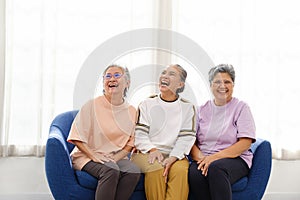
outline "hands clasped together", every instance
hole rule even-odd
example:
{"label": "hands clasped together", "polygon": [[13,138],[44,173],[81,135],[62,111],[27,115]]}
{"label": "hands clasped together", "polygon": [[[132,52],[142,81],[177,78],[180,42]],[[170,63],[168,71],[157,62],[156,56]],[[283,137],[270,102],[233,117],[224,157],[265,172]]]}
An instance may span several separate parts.
{"label": "hands clasped together", "polygon": [[209,155],[211,156],[204,156],[198,159],[197,163],[198,165],[198,170],[201,170],[203,175],[206,176],[207,176],[208,170],[209,167],[212,162],[216,160],[213,156],[214,155]]}

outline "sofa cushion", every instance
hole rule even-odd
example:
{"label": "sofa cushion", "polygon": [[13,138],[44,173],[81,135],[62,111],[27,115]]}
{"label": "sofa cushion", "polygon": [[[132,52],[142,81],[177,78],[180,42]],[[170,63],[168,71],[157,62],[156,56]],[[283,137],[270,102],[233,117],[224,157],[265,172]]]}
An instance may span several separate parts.
{"label": "sofa cushion", "polygon": [[98,180],[97,179],[86,172],[85,171],[75,170],[76,176],[79,184],[84,187],[86,188],[95,190],[97,186],[98,182]]}
{"label": "sofa cushion", "polygon": [[242,178],[232,185],[232,191],[235,192],[244,190],[246,188],[248,181],[248,177],[244,177]]}

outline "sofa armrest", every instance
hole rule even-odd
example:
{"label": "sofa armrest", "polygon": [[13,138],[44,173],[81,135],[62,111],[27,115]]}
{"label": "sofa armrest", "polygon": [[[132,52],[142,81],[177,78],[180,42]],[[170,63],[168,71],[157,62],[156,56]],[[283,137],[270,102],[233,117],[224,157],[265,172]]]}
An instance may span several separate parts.
{"label": "sofa armrest", "polygon": [[[50,130],[49,137],[46,144],[45,163],[45,167],[46,175],[50,189],[52,192],[52,194],[64,194],[65,188],[60,186],[63,185],[66,187],[77,184],[77,182],[72,165],[70,158],[69,153],[66,147],[66,143],[63,138],[62,134],[58,128],[52,126]],[[57,199],[62,199],[64,198],[53,196]]]}
{"label": "sofa armrest", "polygon": [[271,144],[266,140],[258,139],[255,144],[253,144],[252,150],[254,151],[254,155],[252,163],[252,166],[248,176],[248,183],[246,189],[241,192],[238,192],[235,194],[233,199],[256,200],[260,200],[263,196],[270,176],[272,161],[272,155]]}
{"label": "sofa armrest", "polygon": [[249,187],[256,187],[259,192],[260,196],[258,197],[261,199],[263,195],[267,185],[270,176],[272,164],[272,154],[271,145],[269,141],[265,140],[261,142],[261,143],[257,148],[255,152],[255,155],[253,159],[251,170],[249,174]]}

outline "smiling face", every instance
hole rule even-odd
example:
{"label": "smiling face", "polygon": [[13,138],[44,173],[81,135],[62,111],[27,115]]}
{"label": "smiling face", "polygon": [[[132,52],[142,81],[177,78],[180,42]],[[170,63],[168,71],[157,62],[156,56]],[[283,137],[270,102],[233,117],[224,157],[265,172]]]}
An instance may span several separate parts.
{"label": "smiling face", "polygon": [[175,100],[177,97],[177,90],[183,87],[184,86],[184,82],[181,80],[180,73],[181,73],[179,69],[175,66],[170,66],[163,70],[159,79],[159,88],[162,96],[165,100],[169,100],[171,97],[171,99],[175,97]]}
{"label": "smiling face", "polygon": [[215,98],[215,104],[219,106],[225,105],[227,103],[232,99],[234,84],[229,74],[227,73],[217,73],[214,77],[212,81],[211,88],[211,90]]}
{"label": "smiling face", "polygon": [[103,85],[105,93],[106,96],[113,97],[119,97],[123,98],[125,89],[126,88],[129,86],[129,82],[126,80],[126,76],[122,68],[115,66],[111,66],[113,67],[108,68],[105,73],[103,77]]}

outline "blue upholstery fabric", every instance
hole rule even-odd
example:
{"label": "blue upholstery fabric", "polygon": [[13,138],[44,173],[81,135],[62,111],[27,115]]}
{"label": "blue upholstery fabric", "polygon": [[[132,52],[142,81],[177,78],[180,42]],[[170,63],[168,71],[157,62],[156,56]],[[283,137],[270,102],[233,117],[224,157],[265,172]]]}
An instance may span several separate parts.
{"label": "blue upholstery fabric", "polygon": [[248,176],[248,180],[246,188],[240,191],[234,191],[233,194],[233,200],[258,200],[262,199],[269,179],[272,165],[272,154],[271,145],[269,141],[261,139],[257,139],[255,143],[251,145],[251,149],[254,154],[253,160],[252,162],[252,166]]}
{"label": "blue upholstery fabric", "polygon": [[75,115],[76,115],[77,111],[71,111],[59,115],[54,119],[50,127],[49,137],[47,141],[46,147],[45,160],[45,167],[47,179],[49,186],[53,196],[57,200],[75,200],[94,199],[95,191],[83,187],[78,183],[77,178],[71,164],[70,153],[74,147],[74,145],[67,143],[66,140],[68,134],[73,120]]}
{"label": "blue upholstery fabric", "polygon": [[235,192],[244,190],[246,188],[248,181],[248,177],[244,177],[242,178],[238,181],[232,185],[232,191]]}
{"label": "blue upholstery fabric", "polygon": [[[53,197],[57,200],[93,200],[95,195],[95,190],[97,186],[97,179],[96,179],[87,173],[82,171],[77,171],[72,168],[70,153],[73,149],[75,145],[66,142],[70,129],[72,123],[78,111],[70,111],[58,115],[53,121],[50,127],[48,140],[46,146],[45,163],[45,167],[47,179]],[[248,177],[244,177],[234,184],[232,185],[233,195],[233,200],[258,200],[262,198],[266,188],[270,175],[272,158],[271,155],[271,147],[268,141],[262,139],[258,139],[251,147],[252,152],[254,152],[253,164]],[[146,200],[144,189],[144,176],[142,175],[130,200]]]}
{"label": "blue upholstery fabric", "polygon": [[97,179],[92,176],[84,171],[76,170],[75,169],[76,176],[79,184],[84,187],[89,189],[96,190],[97,184],[98,183]]}

